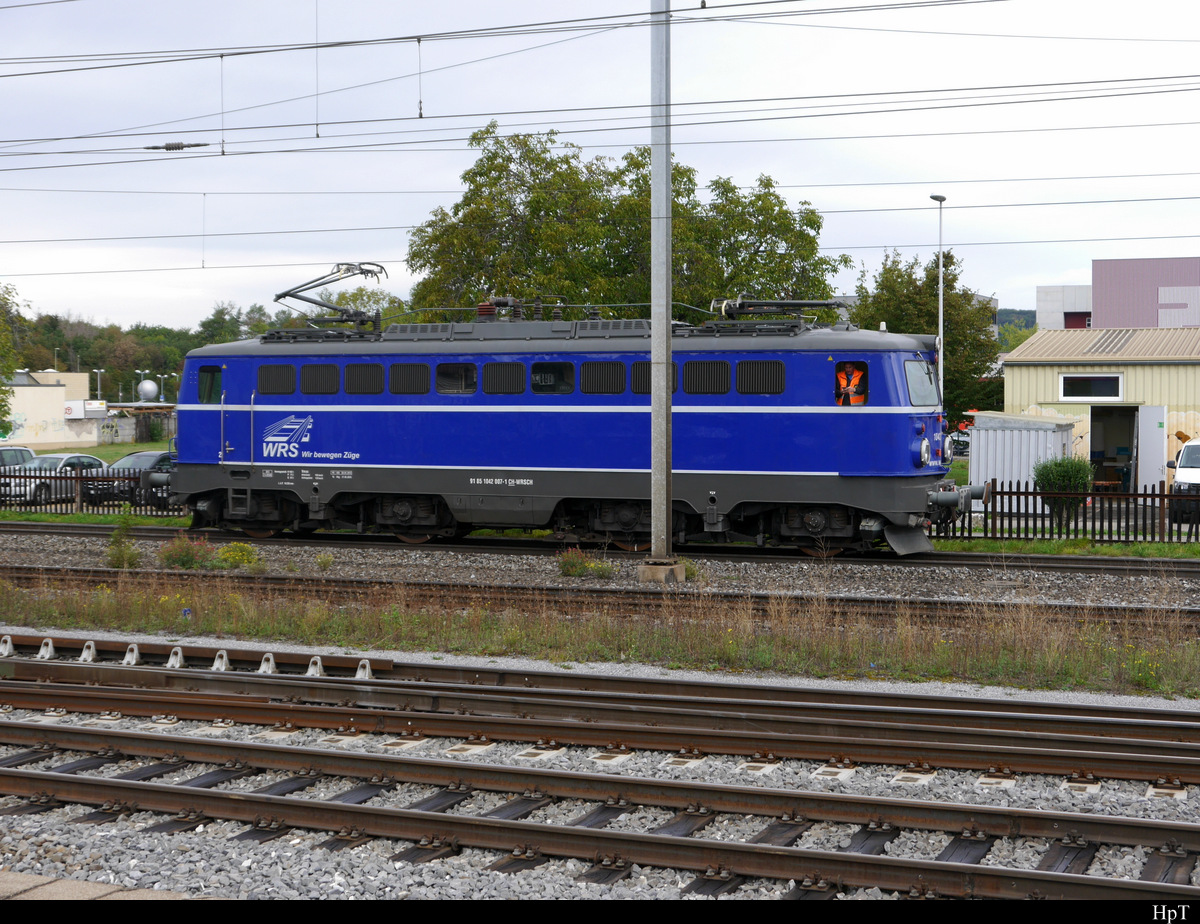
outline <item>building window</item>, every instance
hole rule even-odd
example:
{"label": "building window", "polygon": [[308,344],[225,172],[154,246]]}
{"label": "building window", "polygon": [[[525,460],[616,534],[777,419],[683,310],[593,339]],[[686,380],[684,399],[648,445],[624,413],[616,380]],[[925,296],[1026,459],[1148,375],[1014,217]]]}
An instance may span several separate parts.
{"label": "building window", "polygon": [[1060,374],[1060,400],[1065,401],[1110,402],[1118,402],[1123,400],[1123,374]]}

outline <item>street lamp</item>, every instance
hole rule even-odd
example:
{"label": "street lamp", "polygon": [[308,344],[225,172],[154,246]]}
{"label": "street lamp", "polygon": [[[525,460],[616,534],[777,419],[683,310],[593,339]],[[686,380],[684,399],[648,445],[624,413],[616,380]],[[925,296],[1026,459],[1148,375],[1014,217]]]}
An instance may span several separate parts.
{"label": "street lamp", "polygon": [[96,374],[97,380],[96,392],[97,394],[97,400],[102,400],[101,387],[102,375],[106,370],[104,368],[91,370]]}
{"label": "street lamp", "polygon": [[54,371],[57,372],[57,354],[61,348],[54,348]]}
{"label": "street lamp", "polygon": [[138,387],[145,376],[150,374],[151,370],[134,370],[136,377],[134,384],[134,389],[132,395],[132,399],[136,402],[140,402],[144,400],[141,395],[140,390]]}
{"label": "street lamp", "polygon": [[178,376],[174,373],[168,374],[160,374],[155,376],[159,381],[159,402],[165,402],[165,392],[164,379]]}
{"label": "street lamp", "polygon": [[946,359],[944,345],[944,283],[943,260],[943,204],[946,200],[945,195],[933,194],[929,197],[938,203],[938,222],[939,226],[938,251],[938,380],[943,410],[945,409],[944,380],[944,367]]}

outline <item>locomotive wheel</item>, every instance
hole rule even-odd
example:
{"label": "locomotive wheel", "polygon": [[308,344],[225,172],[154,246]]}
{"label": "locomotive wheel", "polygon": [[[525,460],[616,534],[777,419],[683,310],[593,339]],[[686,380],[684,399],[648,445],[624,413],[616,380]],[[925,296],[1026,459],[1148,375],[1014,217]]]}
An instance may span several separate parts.
{"label": "locomotive wheel", "polygon": [[396,531],[394,535],[404,543],[415,545],[425,543],[429,541],[433,538],[431,534],[415,534]]}
{"label": "locomotive wheel", "polygon": [[613,546],[628,552],[641,552],[649,550],[652,544],[650,540],[632,539],[612,539]]}
{"label": "locomotive wheel", "polygon": [[274,529],[258,528],[244,528],[242,531],[247,537],[255,539],[268,539],[274,537],[278,531]]}
{"label": "locomotive wheel", "polygon": [[822,548],[807,546],[801,546],[801,551],[814,558],[821,559],[830,559],[835,557],[843,552],[843,548]]}

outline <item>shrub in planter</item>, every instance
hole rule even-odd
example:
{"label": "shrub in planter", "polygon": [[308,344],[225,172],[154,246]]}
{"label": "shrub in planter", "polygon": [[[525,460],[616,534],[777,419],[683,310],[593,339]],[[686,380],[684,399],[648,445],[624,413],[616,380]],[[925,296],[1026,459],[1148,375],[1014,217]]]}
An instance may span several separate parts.
{"label": "shrub in planter", "polygon": [[[1033,473],[1036,489],[1045,494],[1074,493],[1090,493],[1093,483],[1093,472],[1091,464],[1084,459],[1073,457],[1065,457],[1040,461],[1034,467]],[[1067,520],[1087,499],[1080,497],[1045,497],[1044,501],[1049,509],[1055,524],[1061,529]]]}

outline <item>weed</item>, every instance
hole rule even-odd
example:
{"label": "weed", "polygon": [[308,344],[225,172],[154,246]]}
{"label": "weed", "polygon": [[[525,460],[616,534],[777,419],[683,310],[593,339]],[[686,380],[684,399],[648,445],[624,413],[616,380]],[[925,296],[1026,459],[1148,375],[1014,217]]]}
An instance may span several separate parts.
{"label": "weed", "polygon": [[238,542],[230,542],[220,549],[217,558],[223,567],[234,569],[244,566],[248,568],[260,562],[260,556],[256,549],[248,543]]}
{"label": "weed", "polygon": [[330,553],[322,553],[317,555],[315,561],[316,566],[320,571],[325,572],[329,570],[334,563],[334,556]]}
{"label": "weed", "polygon": [[612,563],[598,560],[592,555],[577,548],[571,548],[558,553],[557,557],[560,573],[568,577],[588,577],[611,578],[616,574],[616,568]]}
{"label": "weed", "polygon": [[141,554],[134,546],[131,538],[132,524],[133,519],[130,504],[123,504],[118,519],[117,527],[112,533],[107,554],[107,566],[114,569],[125,569],[136,568],[140,562]]}
{"label": "weed", "polygon": [[158,561],[164,568],[190,570],[207,570],[215,567],[218,560],[218,552],[204,538],[192,539],[181,532],[173,539],[162,546],[158,553]]}

